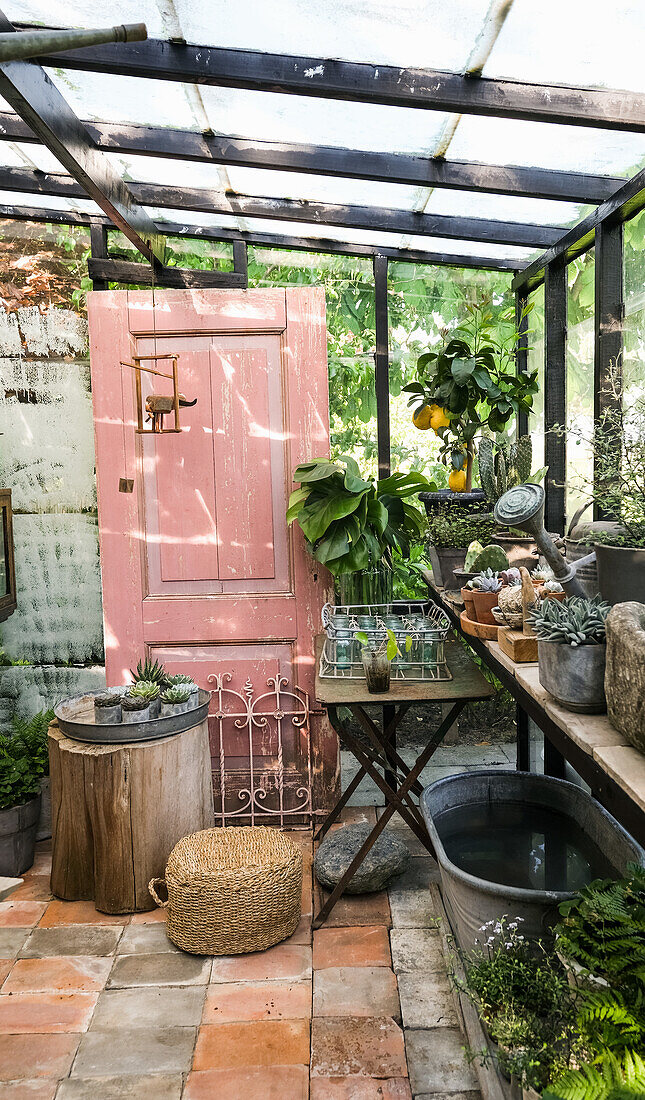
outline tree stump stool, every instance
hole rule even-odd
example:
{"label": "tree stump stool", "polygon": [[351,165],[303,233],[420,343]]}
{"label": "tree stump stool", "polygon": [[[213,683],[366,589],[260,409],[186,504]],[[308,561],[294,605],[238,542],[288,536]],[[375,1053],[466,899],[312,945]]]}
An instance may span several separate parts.
{"label": "tree stump stool", "polygon": [[155,905],[147,889],[150,879],[164,875],[167,859],[175,844],[185,835],[214,826],[211,766],[207,721],[177,735],[152,741],[111,744],[85,743],[67,737],[54,720],[49,729],[53,850],[51,884],[53,894],[65,900],[93,900],[98,911],[113,914],[151,910]]}

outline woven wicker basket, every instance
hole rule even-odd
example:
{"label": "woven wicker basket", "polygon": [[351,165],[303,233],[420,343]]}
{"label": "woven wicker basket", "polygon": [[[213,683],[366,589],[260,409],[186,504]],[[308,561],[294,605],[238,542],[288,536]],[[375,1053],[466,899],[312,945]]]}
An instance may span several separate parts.
{"label": "woven wicker basket", "polygon": [[[245,827],[213,828],[184,837],[176,844],[169,857],[164,879],[153,879],[149,885],[150,892],[157,904],[167,909],[167,933],[172,942],[185,951],[196,954],[229,955],[263,950],[285,939],[294,932],[301,916],[302,853],[289,837],[273,827]],[[167,901],[159,900],[155,887],[165,882],[168,895]]]}

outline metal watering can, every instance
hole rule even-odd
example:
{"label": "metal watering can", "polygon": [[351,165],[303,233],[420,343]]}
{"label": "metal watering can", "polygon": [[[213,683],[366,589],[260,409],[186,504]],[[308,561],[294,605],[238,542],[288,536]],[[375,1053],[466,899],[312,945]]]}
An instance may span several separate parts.
{"label": "metal watering can", "polygon": [[533,537],[540,552],[549,564],[556,578],[569,596],[585,596],[586,594],[575,574],[581,566],[594,562],[596,558],[595,551],[571,563],[564,559],[544,526],[544,505],[545,495],[542,486],[534,484],[522,484],[505,492],[494,506],[494,518],[497,523],[525,531]]}

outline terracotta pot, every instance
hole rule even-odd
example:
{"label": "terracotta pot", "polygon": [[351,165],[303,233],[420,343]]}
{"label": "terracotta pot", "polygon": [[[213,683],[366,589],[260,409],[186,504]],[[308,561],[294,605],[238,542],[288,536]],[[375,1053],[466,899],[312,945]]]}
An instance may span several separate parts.
{"label": "terracotta pot", "polygon": [[566,592],[542,591],[538,589],[538,593],[541,599],[554,599],[561,602],[566,598]]}
{"label": "terracotta pot", "polygon": [[499,592],[481,592],[473,589],[474,604],[476,619],[477,621],[491,625],[498,625],[492,614],[492,608],[497,606],[499,597]]}
{"label": "terracotta pot", "polygon": [[476,616],[473,590],[467,587],[461,588],[461,595],[464,602],[464,605],[467,617],[472,621],[476,621]]}

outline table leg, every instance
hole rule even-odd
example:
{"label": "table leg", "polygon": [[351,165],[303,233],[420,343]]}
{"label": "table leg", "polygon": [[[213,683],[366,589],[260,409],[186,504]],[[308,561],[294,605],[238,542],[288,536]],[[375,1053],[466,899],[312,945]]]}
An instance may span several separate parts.
{"label": "table leg", "polygon": [[553,777],[564,779],[566,775],[565,759],[562,754],[545,735],[544,738],[544,774]]}
{"label": "table leg", "polygon": [[322,926],[353,876],[397,809],[401,812],[398,804],[408,794],[421,772],[466,703],[460,700],[455,703],[447,714],[419,757],[396,794],[389,788],[388,804],[379,820],[330,895],[313,922],[314,930]]}
{"label": "table leg", "polygon": [[[387,742],[387,746],[385,750],[386,757],[391,760],[393,759],[389,750],[396,754],[396,727],[398,723],[396,707],[390,704],[382,706],[382,728],[384,732],[388,727],[392,727],[391,734]],[[396,773],[390,768],[384,768],[384,777],[390,787],[396,786]]]}
{"label": "table leg", "polygon": [[[320,841],[335,822],[364,777],[367,773],[364,767],[361,767],[337,801],[315,833],[313,838],[314,842]],[[342,743],[345,733],[342,722],[335,706],[330,705],[327,709],[329,719],[332,726],[338,735]]]}
{"label": "table leg", "polygon": [[[397,765],[405,776],[409,769],[396,750],[390,748],[390,739],[399,721],[409,709],[411,704],[403,704],[380,736],[381,732],[360,705],[354,704],[350,708],[354,716],[373,743],[377,744],[380,752],[386,752],[390,749],[389,754],[392,763]],[[420,795],[423,788],[418,782],[413,789],[415,794]]]}
{"label": "table leg", "polygon": [[519,702],[516,702],[516,770],[530,772],[530,742],[529,719],[528,715]]}

